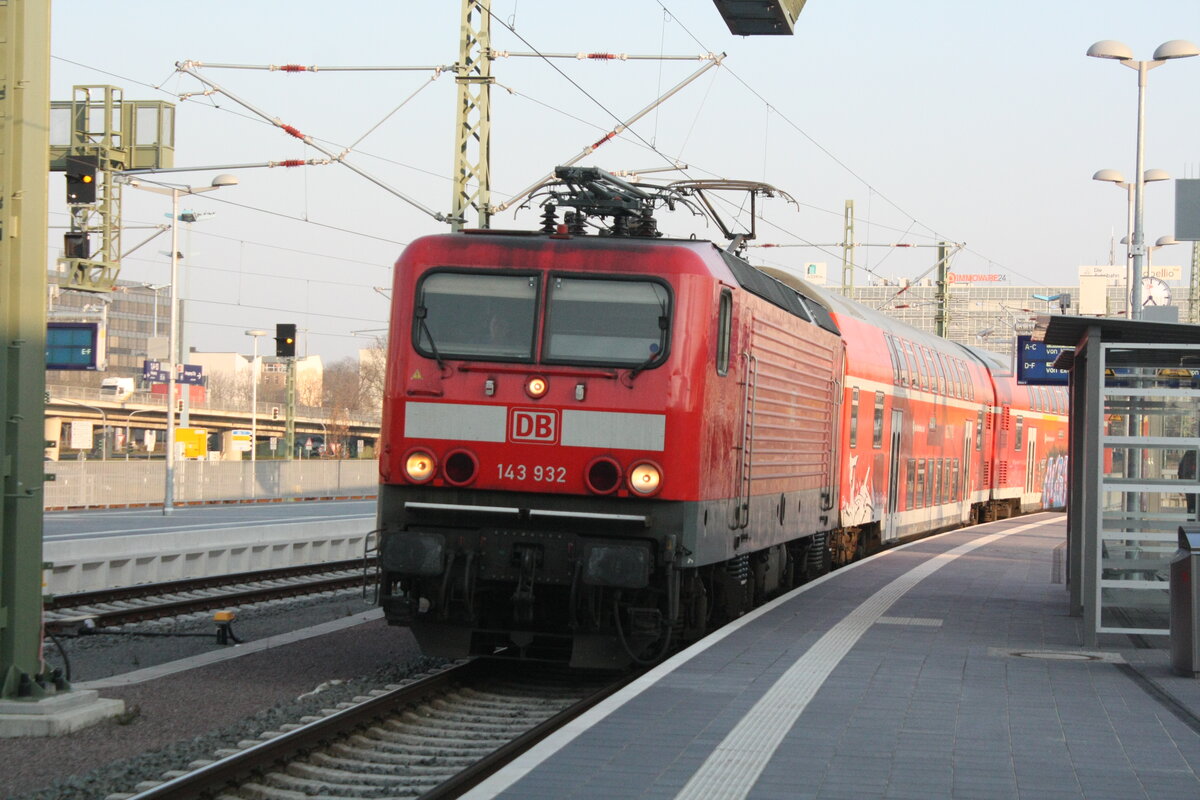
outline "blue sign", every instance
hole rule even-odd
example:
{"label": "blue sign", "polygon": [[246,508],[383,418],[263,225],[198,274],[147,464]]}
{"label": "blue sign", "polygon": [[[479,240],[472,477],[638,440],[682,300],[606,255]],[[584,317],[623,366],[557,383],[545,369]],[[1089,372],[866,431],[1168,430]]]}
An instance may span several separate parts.
{"label": "blue sign", "polygon": [[1029,335],[1018,335],[1017,340],[1017,384],[1048,385],[1067,385],[1069,381],[1069,371],[1056,369],[1052,365],[1062,352],[1075,350],[1073,346],[1051,346],[1041,342],[1033,341]]}
{"label": "blue sign", "polygon": [[[145,360],[143,364],[143,380],[152,383],[169,383],[170,362]],[[176,383],[198,385],[203,384],[202,366],[180,364],[176,366]]]}
{"label": "blue sign", "polygon": [[46,369],[61,370],[96,370],[99,347],[99,324],[78,322],[48,322],[45,350]]}

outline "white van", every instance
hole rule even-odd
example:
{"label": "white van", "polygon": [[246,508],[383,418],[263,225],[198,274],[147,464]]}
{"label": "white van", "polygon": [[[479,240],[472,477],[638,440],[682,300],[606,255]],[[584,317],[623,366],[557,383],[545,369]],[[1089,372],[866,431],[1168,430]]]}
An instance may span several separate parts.
{"label": "white van", "polygon": [[135,389],[135,382],[133,378],[106,378],[102,380],[100,388],[101,397],[105,399],[113,399],[119,401],[123,401],[129,398],[133,393]]}

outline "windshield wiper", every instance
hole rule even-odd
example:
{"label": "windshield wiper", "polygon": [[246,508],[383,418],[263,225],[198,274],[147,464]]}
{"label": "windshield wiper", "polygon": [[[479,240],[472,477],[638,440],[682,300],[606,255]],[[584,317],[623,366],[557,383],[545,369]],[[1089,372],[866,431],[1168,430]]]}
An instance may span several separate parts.
{"label": "windshield wiper", "polygon": [[414,314],[417,319],[421,330],[428,340],[436,362],[440,370],[444,371],[445,367],[436,345],[433,335],[426,321],[427,313],[427,308],[423,306],[417,306],[414,312]]}
{"label": "windshield wiper", "polygon": [[665,313],[658,317],[658,323],[660,331],[659,345],[658,350],[652,353],[646,360],[630,371],[629,376],[630,380],[635,379],[640,373],[646,369],[656,361],[661,358],[665,349],[669,319]]}

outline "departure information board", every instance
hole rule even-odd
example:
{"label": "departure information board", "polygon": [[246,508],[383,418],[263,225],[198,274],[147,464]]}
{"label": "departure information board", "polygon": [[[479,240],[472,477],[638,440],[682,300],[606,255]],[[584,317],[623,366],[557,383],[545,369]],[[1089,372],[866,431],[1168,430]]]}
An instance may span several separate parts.
{"label": "departure information board", "polygon": [[1017,383],[1022,384],[1045,385],[1067,385],[1069,381],[1069,371],[1056,369],[1052,365],[1062,352],[1075,350],[1070,346],[1051,346],[1041,342],[1033,341],[1029,335],[1018,335],[1017,340]]}

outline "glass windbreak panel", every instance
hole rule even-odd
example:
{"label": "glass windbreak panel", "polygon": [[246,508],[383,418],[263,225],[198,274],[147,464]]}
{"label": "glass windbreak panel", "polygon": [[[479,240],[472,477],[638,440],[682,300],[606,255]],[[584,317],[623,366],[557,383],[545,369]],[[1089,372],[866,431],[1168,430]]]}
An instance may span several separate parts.
{"label": "glass windbreak panel", "polygon": [[427,275],[418,287],[413,337],[417,350],[428,357],[532,361],[535,331],[538,278],[532,275],[504,275],[458,272],[434,272]]}
{"label": "glass windbreak panel", "polygon": [[72,130],[72,120],[71,109],[69,105],[61,106],[56,104],[51,107],[50,118],[49,144],[53,147],[69,146],[71,142]]}
{"label": "glass windbreak panel", "polygon": [[1100,627],[1102,632],[1106,629],[1114,631],[1140,631],[1168,633],[1170,620],[1169,591],[1165,583],[1161,589],[1141,589],[1116,585],[1106,585],[1101,586]]}
{"label": "glass windbreak panel", "polygon": [[[1105,580],[1169,582],[1169,565],[1178,547],[1177,536],[1156,535],[1143,535],[1137,538],[1114,537],[1106,533],[1100,540],[1101,554],[1101,578]],[[1132,533],[1128,536],[1138,536]]]}
{"label": "glass windbreak panel", "polygon": [[542,359],[559,363],[588,364],[650,368],[663,361],[668,347],[670,322],[670,293],[666,285],[657,281],[580,278],[556,276],[551,279]]}
{"label": "glass windbreak panel", "polygon": [[159,114],[160,108],[156,106],[140,106],[135,109],[135,126],[136,130],[134,143],[139,146],[147,146],[157,144],[159,139]]}

